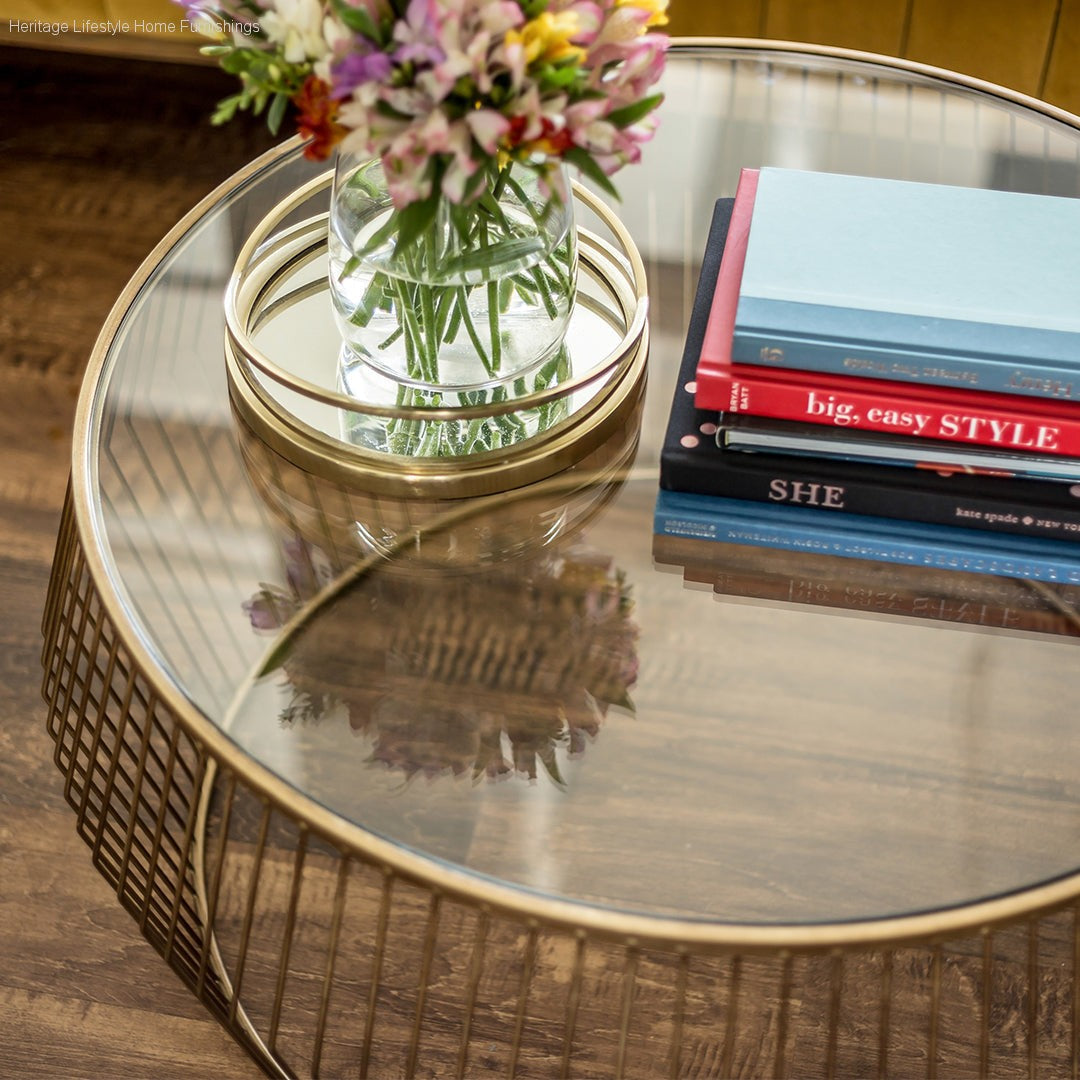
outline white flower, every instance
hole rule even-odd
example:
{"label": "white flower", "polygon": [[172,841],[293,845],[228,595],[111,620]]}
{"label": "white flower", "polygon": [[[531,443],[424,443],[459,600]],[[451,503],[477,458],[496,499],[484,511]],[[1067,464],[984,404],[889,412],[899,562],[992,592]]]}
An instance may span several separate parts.
{"label": "white flower", "polygon": [[342,55],[347,52],[352,42],[352,34],[336,19],[328,15],[323,17],[322,26],[322,36],[325,47],[323,53],[313,68],[313,73],[328,84],[332,83],[331,66],[337,55]]}
{"label": "white flower", "polygon": [[323,9],[319,0],[274,0],[274,10],[269,10],[262,15],[260,22],[271,41],[282,46],[284,60],[289,63],[297,64],[305,61],[322,59],[329,51],[327,43],[323,35]]}

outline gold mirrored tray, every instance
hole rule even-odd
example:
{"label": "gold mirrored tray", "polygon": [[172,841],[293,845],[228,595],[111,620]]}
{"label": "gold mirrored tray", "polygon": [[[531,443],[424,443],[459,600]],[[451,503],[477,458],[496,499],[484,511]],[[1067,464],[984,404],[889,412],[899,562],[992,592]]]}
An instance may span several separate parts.
{"label": "gold mirrored tray", "polygon": [[[331,172],[295,191],[262,220],[239,254],[226,296],[226,370],[235,411],[255,435],[276,453],[313,474],[360,486],[371,493],[408,497],[453,498],[490,494],[527,484],[570,467],[597,449],[634,416],[645,375],[648,349],[647,294],[644,266],[632,238],[609,207],[577,183],[573,189],[577,219],[596,228],[578,226],[580,267],[577,297],[565,342],[571,357],[571,377],[557,385],[497,404],[417,408],[357,399],[338,390],[337,373],[342,343],[333,318],[327,276],[327,213],[300,218],[330,186]],[[479,453],[433,458],[399,455],[373,450],[350,441],[347,434],[357,414],[407,420],[472,420],[539,407],[555,401],[566,402],[566,415],[547,429],[511,445]]]}

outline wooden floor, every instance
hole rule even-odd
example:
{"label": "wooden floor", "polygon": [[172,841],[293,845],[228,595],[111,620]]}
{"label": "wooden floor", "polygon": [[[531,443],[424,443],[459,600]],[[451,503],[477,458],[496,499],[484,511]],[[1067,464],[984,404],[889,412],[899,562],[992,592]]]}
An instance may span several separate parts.
{"label": "wooden floor", "polygon": [[40,691],[40,620],[68,469],[71,426],[80,377],[98,331],[119,291],[152,247],[191,205],[272,141],[257,122],[216,130],[206,121],[214,102],[233,89],[229,80],[214,69],[91,58],[0,48],[0,274],[0,1076],[16,1078],[240,1078],[261,1075],[144,941],[90,863],[89,849],[77,838],[45,732]]}

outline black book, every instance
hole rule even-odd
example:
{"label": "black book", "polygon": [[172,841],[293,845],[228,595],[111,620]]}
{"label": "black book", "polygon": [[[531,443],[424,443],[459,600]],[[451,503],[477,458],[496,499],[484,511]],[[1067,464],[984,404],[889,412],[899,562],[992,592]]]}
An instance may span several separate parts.
{"label": "black book", "polygon": [[734,200],[721,198],[715,206],[661,456],[660,487],[673,491],[817,508],[824,512],[836,511],[1026,535],[1080,541],[1080,484],[958,473],[946,474],[900,466],[797,455],[749,453],[717,445],[716,433],[724,418],[694,406],[694,380]]}

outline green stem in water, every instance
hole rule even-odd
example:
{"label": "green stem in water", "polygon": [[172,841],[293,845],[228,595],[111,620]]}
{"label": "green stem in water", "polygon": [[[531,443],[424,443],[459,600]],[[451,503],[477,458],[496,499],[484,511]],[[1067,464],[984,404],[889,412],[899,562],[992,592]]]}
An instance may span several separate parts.
{"label": "green stem in water", "polygon": [[457,288],[458,298],[457,308],[460,313],[462,321],[472,344],[480,358],[488,374],[493,375],[497,373],[498,369],[489,358],[484,348],[477,331],[468,308],[468,290],[463,286]]}
{"label": "green stem in water", "polygon": [[422,327],[418,322],[413,306],[413,299],[404,283],[397,280],[394,285],[398,310],[399,323],[405,330],[405,341],[407,374],[412,378],[426,378],[423,361],[425,348]]}
{"label": "green stem in water", "polygon": [[491,364],[490,373],[494,374],[499,372],[501,368],[500,308],[499,283],[492,281],[487,284],[488,314],[489,331],[491,348]]}
{"label": "green stem in water", "polygon": [[420,285],[417,290],[420,295],[421,323],[424,347],[423,358],[423,374],[426,381],[436,385],[439,381],[438,358],[439,346],[439,338],[436,326],[435,306],[432,286]]}

